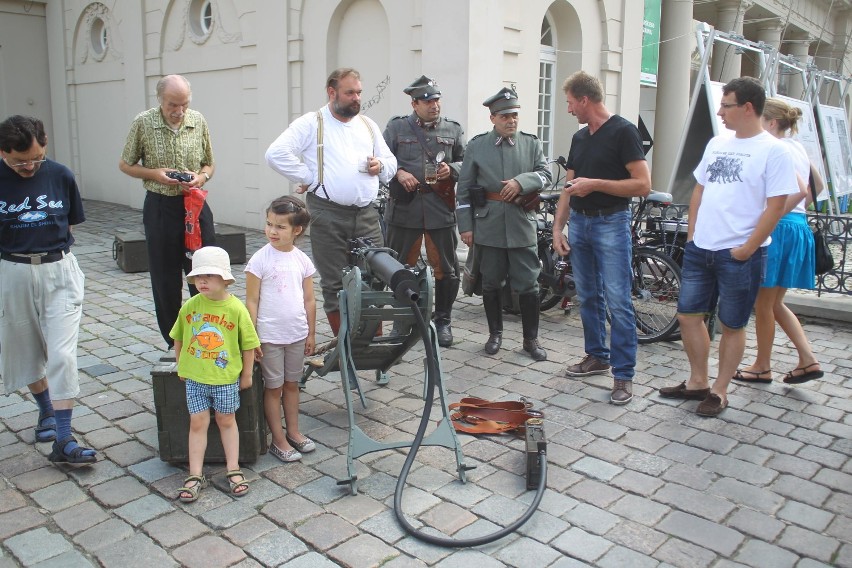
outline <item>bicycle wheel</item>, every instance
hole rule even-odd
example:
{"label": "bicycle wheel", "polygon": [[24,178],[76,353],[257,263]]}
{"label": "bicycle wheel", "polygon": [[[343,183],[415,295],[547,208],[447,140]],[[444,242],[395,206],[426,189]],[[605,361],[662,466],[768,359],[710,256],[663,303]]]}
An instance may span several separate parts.
{"label": "bicycle wheel", "polygon": [[541,268],[539,283],[540,311],[545,311],[551,309],[562,300],[562,295],[555,293],[547,278],[543,278],[541,275],[553,275],[555,268],[556,253],[551,248],[549,242],[540,244],[538,248],[538,256]]}
{"label": "bicycle wheel", "polygon": [[670,257],[653,249],[639,248],[633,251],[632,267],[633,271],[632,298],[637,326],[639,343],[644,344],[667,339],[678,330],[677,307],[681,282],[681,269]]}

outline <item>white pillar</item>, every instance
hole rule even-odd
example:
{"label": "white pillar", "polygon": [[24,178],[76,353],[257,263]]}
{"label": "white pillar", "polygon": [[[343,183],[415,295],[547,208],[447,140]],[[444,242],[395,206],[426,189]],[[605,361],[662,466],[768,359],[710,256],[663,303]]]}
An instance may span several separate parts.
{"label": "white pillar", "polygon": [[[741,55],[737,54],[735,46],[725,42],[715,42],[711,67],[711,78],[716,81],[726,83],[730,80],[741,75]],[[753,5],[750,0],[724,0],[718,3],[716,31],[742,35],[744,14]]]}
{"label": "white pillar", "polygon": [[[758,27],[756,39],[777,51],[780,51],[781,39],[781,34],[783,30],[783,25],[780,20],[772,20],[762,24]],[[759,64],[756,62],[753,70],[755,78],[764,76],[763,60],[761,59]]]}
{"label": "white pillar", "polygon": [[656,116],[654,128],[654,146],[652,170],[652,187],[661,191],[666,191],[673,171],[688,112],[690,100],[690,77],[692,42],[691,37],[683,32],[692,28],[692,4],[681,0],[663,0],[661,14],[659,69],[656,103]]}
{"label": "white pillar", "polygon": [[[808,61],[810,44],[815,40],[807,34],[799,33],[795,34],[790,34],[790,39],[785,40],[786,53],[791,56],[795,57],[801,64],[806,65]],[[794,74],[789,77],[787,85],[787,95],[793,98],[800,99],[804,96],[805,86],[802,77],[798,74]]]}

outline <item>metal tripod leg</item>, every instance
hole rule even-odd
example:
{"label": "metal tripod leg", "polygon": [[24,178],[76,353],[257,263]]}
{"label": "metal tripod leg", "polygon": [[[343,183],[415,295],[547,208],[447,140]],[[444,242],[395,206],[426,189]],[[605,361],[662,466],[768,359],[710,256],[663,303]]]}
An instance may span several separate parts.
{"label": "metal tripod leg", "polygon": [[[456,455],[457,471],[461,483],[466,483],[466,471],[477,467],[464,465],[464,458],[455,429],[452,425],[443,384],[443,372],[436,328],[433,322],[430,322],[429,329],[430,340],[432,344],[436,359],[437,373],[436,393],[441,405],[442,417],[436,429],[426,438],[434,438],[433,445],[440,445],[453,450]],[[424,377],[424,393],[423,397],[425,400],[428,383],[428,377]],[[424,370],[427,365],[424,360]]]}
{"label": "metal tripod leg", "polygon": [[[352,400],[348,382],[344,379],[343,384],[346,399],[350,433],[347,451],[347,468],[348,478],[338,481],[338,485],[350,484],[351,495],[357,494],[357,476],[354,460],[359,457],[373,452],[401,448],[410,448],[413,441],[404,441],[383,443],[375,440],[366,435],[360,427],[355,424],[355,417],[352,405]],[[435,429],[423,439],[422,446],[442,446],[455,451],[458,477],[462,483],[466,482],[466,471],[472,468],[464,464],[464,458],[455,430],[452,426],[443,386],[442,373],[436,333],[434,325],[430,325],[430,338],[437,360],[438,373],[436,387],[437,395],[440,401],[442,416]],[[343,368],[341,359],[341,373],[343,376]],[[424,380],[425,372],[426,363],[424,360]]]}

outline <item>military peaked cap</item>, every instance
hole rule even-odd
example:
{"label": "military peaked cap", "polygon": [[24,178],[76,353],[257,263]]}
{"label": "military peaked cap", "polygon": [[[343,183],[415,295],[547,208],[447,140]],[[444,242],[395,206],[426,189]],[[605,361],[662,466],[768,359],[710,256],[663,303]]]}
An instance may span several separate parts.
{"label": "military peaked cap", "polygon": [[437,87],[437,82],[423,75],[403,90],[405,93],[411,96],[413,100],[430,100],[442,97],[441,96],[441,92]]}
{"label": "military peaked cap", "polygon": [[520,107],[517,94],[514,90],[508,87],[504,87],[496,94],[484,101],[483,105],[489,108],[492,114],[501,114],[516,113]]}

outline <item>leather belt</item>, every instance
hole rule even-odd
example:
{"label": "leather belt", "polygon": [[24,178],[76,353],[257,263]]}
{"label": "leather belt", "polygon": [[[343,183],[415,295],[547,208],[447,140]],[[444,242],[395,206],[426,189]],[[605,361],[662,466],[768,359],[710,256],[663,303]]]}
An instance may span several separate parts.
{"label": "leather belt", "polygon": [[572,208],[572,210],[589,217],[600,217],[609,215],[620,212],[626,211],[629,209],[629,205],[625,204],[621,204],[607,208],[597,209],[591,209],[585,210]]}
{"label": "leather belt", "polygon": [[484,194],[486,199],[488,200],[505,202],[506,203],[511,203],[506,201],[501,197],[500,193],[490,192],[485,192]]}
{"label": "leather belt", "polygon": [[31,254],[33,255],[24,254],[0,253],[0,259],[11,262],[34,265],[38,265],[56,262],[61,260],[69,253],[69,249],[65,249],[61,251],[53,253],[39,254]]}

